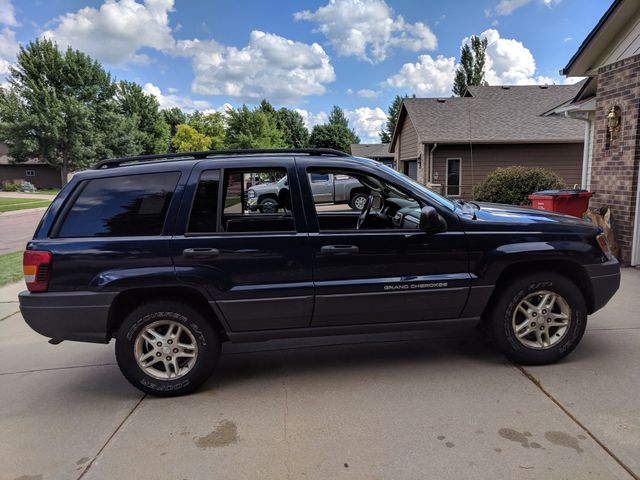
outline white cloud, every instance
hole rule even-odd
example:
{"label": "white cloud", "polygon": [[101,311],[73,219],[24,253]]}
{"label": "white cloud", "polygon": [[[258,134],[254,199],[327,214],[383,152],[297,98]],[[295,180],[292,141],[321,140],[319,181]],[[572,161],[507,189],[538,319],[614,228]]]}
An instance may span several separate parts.
{"label": "white cloud", "polygon": [[419,96],[450,95],[456,67],[455,58],[451,57],[438,56],[434,59],[429,55],[420,55],[417,63],[407,63],[403,65],[398,73],[388,78],[383,85],[410,93],[414,93]]}
{"label": "white cloud", "polygon": [[180,96],[173,94],[163,94],[160,88],[152,83],[145,83],[143,87],[144,92],[155,96],[162,109],[179,108],[186,113],[190,113],[196,110],[205,111],[205,110],[210,111],[212,108],[209,102],[202,100],[194,100],[188,97]]}
{"label": "white cloud", "polygon": [[[489,9],[485,11],[487,16],[496,15],[510,15],[516,10],[530,3],[535,0],[501,0],[493,9]],[[559,3],[562,0],[536,0],[549,8]]]}
{"label": "white cloud", "polygon": [[361,89],[357,91],[357,95],[362,98],[375,98],[380,95],[380,91],[376,91],[369,89]]}
{"label": "white cloud", "polygon": [[315,114],[308,111],[304,109],[295,108],[294,111],[298,112],[302,116],[304,123],[305,127],[310,131],[315,125],[325,124],[328,120],[328,116],[326,112],[320,112]]}
{"label": "white cloud", "polygon": [[572,38],[574,37],[565,37],[563,40],[564,43],[568,42],[574,39]]}
{"label": "white cloud", "polygon": [[17,26],[18,24],[15,14],[15,10],[11,0],[0,0],[0,24],[11,26]]}
{"label": "white cloud", "polygon": [[437,38],[427,25],[421,22],[407,23],[401,15],[395,16],[393,10],[382,0],[329,0],[329,3],[319,8],[314,12],[306,10],[294,14],[295,19],[315,22],[318,26],[314,31],[322,33],[340,56],[355,56],[359,59],[375,63],[384,60],[388,55],[390,50],[395,47],[413,51],[432,50],[437,47]]}
{"label": "white cloud", "polygon": [[132,0],[107,0],[99,8],[85,7],[74,13],[68,13],[56,19],[57,26],[53,29],[45,31],[41,36],[54,40],[63,48],[70,46],[80,50],[108,64],[115,65],[129,62],[138,63],[145,63],[149,61],[147,56],[137,52],[146,47],[166,51],[173,49],[174,41],[169,24],[168,14],[173,8],[174,0],[146,0],[142,3]]}
{"label": "white cloud", "polygon": [[11,59],[15,56],[19,49],[19,45],[15,38],[15,32],[5,26],[0,32],[0,57],[6,59]]}
{"label": "white cloud", "polygon": [[282,104],[291,104],[308,95],[323,95],[326,91],[326,84],[335,81],[335,74],[328,56],[320,45],[315,43],[311,45],[286,39],[277,35],[258,31],[251,31],[249,45],[241,49],[222,45],[212,40],[184,40],[177,43],[176,53],[191,58],[195,75],[192,87],[193,92],[208,95],[228,95],[243,101],[254,102],[266,97],[271,101]]}
{"label": "white cloud", "polygon": [[4,59],[0,58],[0,80],[3,80],[5,76],[8,76],[10,72],[8,67],[12,66],[10,62]]}
{"label": "white cloud", "polygon": [[378,133],[383,127],[387,120],[387,116],[381,108],[377,107],[373,108],[365,107],[361,107],[354,110],[345,110],[345,114],[349,121],[350,126],[353,128],[363,143],[379,143],[379,138]]}

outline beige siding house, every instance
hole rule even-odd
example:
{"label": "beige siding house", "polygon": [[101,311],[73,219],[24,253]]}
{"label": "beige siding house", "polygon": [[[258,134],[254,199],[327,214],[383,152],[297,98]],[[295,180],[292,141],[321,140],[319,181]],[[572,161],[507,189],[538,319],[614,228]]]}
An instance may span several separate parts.
{"label": "beige siding house", "polygon": [[541,166],[557,172],[569,186],[581,183],[584,125],[580,120],[544,115],[548,110],[573,97],[582,85],[548,86],[504,86],[470,87],[463,98],[407,98],[402,104],[390,148],[396,155],[398,170],[449,196],[472,198],[474,187],[496,168],[514,165]]}

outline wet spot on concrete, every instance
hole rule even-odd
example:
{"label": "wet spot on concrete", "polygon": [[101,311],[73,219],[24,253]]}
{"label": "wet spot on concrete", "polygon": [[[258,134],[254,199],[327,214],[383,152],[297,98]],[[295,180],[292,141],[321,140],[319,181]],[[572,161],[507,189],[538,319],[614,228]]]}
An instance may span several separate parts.
{"label": "wet spot on concrete", "polygon": [[82,465],[86,463],[90,460],[90,457],[83,457],[78,460],[77,459],[76,465]]}
{"label": "wet spot on concrete", "polygon": [[577,438],[564,432],[558,431],[549,431],[545,433],[545,438],[550,442],[556,445],[562,446],[576,450],[577,453],[582,453],[583,449],[580,447],[579,442]]}
{"label": "wet spot on concrete", "polygon": [[494,451],[498,453],[501,453],[502,451],[502,449],[500,448],[494,448]]}
{"label": "wet spot on concrete", "polygon": [[499,435],[504,438],[511,441],[520,443],[524,448],[529,448],[529,443],[528,439],[526,435],[513,429],[509,428],[501,428],[498,432]]}
{"label": "wet spot on concrete", "polygon": [[194,437],[194,442],[200,449],[223,447],[237,442],[238,438],[237,427],[235,423],[228,420],[222,420],[219,424],[212,432],[205,436],[199,437]]}
{"label": "wet spot on concrete", "polygon": [[477,434],[482,434],[485,432],[481,429],[479,429],[474,432]]}
{"label": "wet spot on concrete", "polygon": [[582,440],[586,440],[586,436],[585,436],[581,434],[580,434],[576,436],[578,439]]}
{"label": "wet spot on concrete", "polygon": [[531,442],[530,445],[531,448],[538,449],[542,448],[540,444],[536,442]]}
{"label": "wet spot on concrete", "polygon": [[451,442],[447,442],[445,443],[446,447],[451,448],[452,448],[456,445],[455,444]]}
{"label": "wet spot on concrete", "polygon": [[349,467],[348,463],[344,463],[344,468],[348,468]]}
{"label": "wet spot on concrete", "polygon": [[531,437],[533,435],[530,432],[526,431],[522,433],[524,434],[523,435],[527,437]]}
{"label": "wet spot on concrete", "polygon": [[162,452],[161,451],[160,456],[164,456],[167,455],[167,452]]}
{"label": "wet spot on concrete", "polygon": [[44,475],[40,474],[38,475],[22,475],[16,478],[15,480],[42,480],[43,476]]}
{"label": "wet spot on concrete", "polygon": [[446,437],[444,435],[440,435],[436,438],[441,441],[445,439]]}

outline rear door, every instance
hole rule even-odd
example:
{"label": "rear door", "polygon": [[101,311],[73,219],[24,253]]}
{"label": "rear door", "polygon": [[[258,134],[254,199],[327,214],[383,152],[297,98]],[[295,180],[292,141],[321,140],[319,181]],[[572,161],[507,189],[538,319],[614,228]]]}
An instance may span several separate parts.
{"label": "rear door", "polygon": [[308,175],[311,186],[315,203],[323,203],[332,202],[334,198],[334,183],[333,175],[327,174],[316,173]]}
{"label": "rear door", "polygon": [[[313,289],[311,273],[311,260],[297,177],[292,159],[277,157],[269,159],[244,159],[233,162],[218,160],[204,161],[193,170],[185,193],[180,218],[172,244],[172,255],[178,278],[188,284],[205,289],[232,332],[301,327],[309,326],[313,305]],[[275,214],[249,210],[245,193],[250,183],[257,178],[263,183],[274,183],[281,179],[288,175],[288,186],[280,191],[278,208]]]}

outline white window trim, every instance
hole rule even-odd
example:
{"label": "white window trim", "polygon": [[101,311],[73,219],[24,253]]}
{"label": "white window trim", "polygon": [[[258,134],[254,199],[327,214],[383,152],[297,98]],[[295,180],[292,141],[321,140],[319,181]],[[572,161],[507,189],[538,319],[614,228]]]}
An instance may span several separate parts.
{"label": "white window trim", "polygon": [[[446,158],[445,179],[445,187],[444,191],[446,196],[451,197],[457,198],[458,197],[462,197],[462,157],[452,157]],[[459,185],[458,183],[459,191],[459,195],[449,195],[448,191],[449,183],[448,184],[449,176],[449,160],[459,160]]]}

